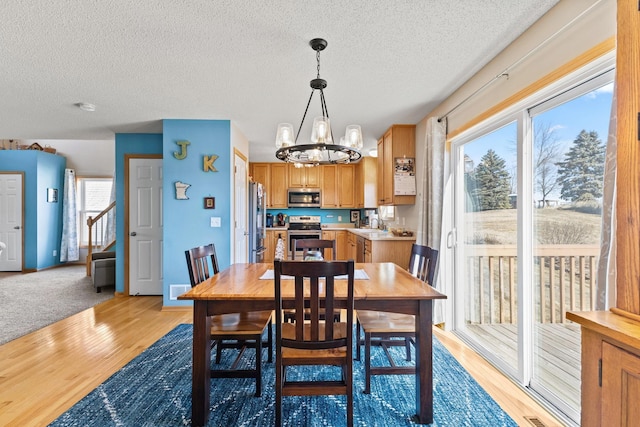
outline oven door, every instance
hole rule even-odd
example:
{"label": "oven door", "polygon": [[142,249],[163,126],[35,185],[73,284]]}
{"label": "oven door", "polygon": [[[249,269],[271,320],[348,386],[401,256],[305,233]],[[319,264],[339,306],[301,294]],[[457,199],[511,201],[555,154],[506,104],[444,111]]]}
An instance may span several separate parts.
{"label": "oven door", "polygon": [[311,230],[301,231],[291,231],[291,230],[287,232],[288,237],[289,259],[292,260],[303,260],[303,250],[299,249],[294,255],[293,251],[293,241],[297,239],[321,239],[322,233],[320,230],[316,231]]}

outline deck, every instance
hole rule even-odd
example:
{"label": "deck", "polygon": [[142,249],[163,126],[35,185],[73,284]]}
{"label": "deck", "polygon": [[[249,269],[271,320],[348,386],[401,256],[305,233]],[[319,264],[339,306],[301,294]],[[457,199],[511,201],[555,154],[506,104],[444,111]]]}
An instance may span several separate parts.
{"label": "deck", "polygon": [[[536,336],[537,340],[534,357],[538,360],[538,370],[534,370],[534,376],[550,390],[569,405],[579,411],[580,407],[581,359],[580,347],[581,341],[579,325],[573,324],[552,323],[544,324],[536,323],[534,327],[537,332]],[[475,337],[493,353],[501,355],[502,359],[511,366],[517,368],[518,364],[517,355],[517,324],[485,324],[483,325],[467,325],[467,332]]]}

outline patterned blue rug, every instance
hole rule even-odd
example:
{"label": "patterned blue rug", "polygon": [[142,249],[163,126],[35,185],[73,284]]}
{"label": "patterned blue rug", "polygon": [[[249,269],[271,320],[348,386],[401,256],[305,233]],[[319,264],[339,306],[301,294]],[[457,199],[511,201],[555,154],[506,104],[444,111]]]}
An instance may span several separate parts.
{"label": "patterned blue rug", "polygon": [[[50,426],[191,426],[191,352],[192,326],[184,324],[177,327],[150,347],[54,421]],[[517,425],[473,379],[446,349],[434,337],[434,426],[513,426]],[[364,368],[362,362],[354,361],[354,424],[358,426],[412,426],[411,415],[415,413],[415,379],[410,375],[373,376],[370,395],[363,394]],[[209,426],[268,426],[274,424],[274,364],[266,362],[267,349],[263,349],[263,397],[254,397],[254,381],[250,379],[212,379],[222,386],[212,388]],[[283,415],[286,426],[340,426],[346,423],[345,396],[320,396],[316,397],[284,397],[283,402]],[[317,377],[334,375],[330,368],[308,367],[304,373]],[[387,360],[382,349],[372,349],[375,365]],[[222,365],[232,362],[234,352],[227,350]],[[398,352],[398,360],[403,360],[403,346],[391,349]],[[243,356],[248,364],[253,362],[250,350]]]}

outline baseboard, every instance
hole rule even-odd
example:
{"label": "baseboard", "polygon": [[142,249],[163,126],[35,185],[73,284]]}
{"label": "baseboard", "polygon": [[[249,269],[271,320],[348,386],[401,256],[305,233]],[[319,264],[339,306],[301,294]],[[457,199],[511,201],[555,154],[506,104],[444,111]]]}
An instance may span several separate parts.
{"label": "baseboard", "polygon": [[191,306],[165,306],[163,305],[162,309],[161,307],[161,312],[189,312],[193,311],[193,307]]}

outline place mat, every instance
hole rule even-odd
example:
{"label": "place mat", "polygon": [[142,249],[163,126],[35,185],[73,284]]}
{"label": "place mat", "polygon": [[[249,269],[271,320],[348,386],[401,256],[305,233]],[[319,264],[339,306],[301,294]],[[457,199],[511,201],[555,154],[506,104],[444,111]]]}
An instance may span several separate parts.
{"label": "place mat", "polygon": [[[369,280],[369,277],[364,270],[360,269],[356,269],[354,272],[354,279],[359,280]],[[260,278],[262,280],[274,280],[274,270],[270,269],[265,272]],[[336,276],[335,279],[340,280],[346,280],[348,275],[343,275],[341,276]],[[289,280],[293,279],[293,276],[288,276],[284,275],[280,277],[285,280],[289,279]]]}

